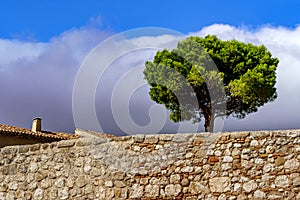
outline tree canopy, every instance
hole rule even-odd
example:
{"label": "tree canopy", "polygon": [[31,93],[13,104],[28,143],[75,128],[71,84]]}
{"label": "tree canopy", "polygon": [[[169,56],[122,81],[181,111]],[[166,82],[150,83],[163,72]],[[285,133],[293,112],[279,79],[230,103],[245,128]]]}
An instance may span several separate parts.
{"label": "tree canopy", "polygon": [[[171,50],[165,49],[156,53],[153,61],[145,62],[144,77],[150,85],[150,90],[149,94],[152,100],[160,104],[164,104],[166,109],[170,110],[169,118],[175,122],[191,120],[198,122],[204,117],[206,131],[213,131],[214,119],[221,116],[233,116],[239,118],[243,118],[250,113],[256,112],[258,108],[268,102],[275,100],[277,96],[275,85],[276,81],[276,70],[279,60],[273,57],[266,47],[262,45],[257,46],[250,43],[245,43],[235,40],[223,41],[213,35],[209,35],[203,38],[195,36],[188,37],[184,40],[179,42],[176,49]],[[225,103],[225,111],[217,106]]]}

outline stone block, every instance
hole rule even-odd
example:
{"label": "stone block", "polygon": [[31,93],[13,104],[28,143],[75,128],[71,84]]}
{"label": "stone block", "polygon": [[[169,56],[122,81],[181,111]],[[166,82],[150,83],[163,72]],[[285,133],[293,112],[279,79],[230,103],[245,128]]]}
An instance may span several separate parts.
{"label": "stone block", "polygon": [[174,136],[174,134],[159,134],[159,141],[165,141],[163,142],[171,141],[172,141],[172,140]]}
{"label": "stone block", "polygon": [[75,182],[76,186],[80,188],[81,188],[88,184],[90,180],[88,176],[84,175],[79,175]]}
{"label": "stone block", "polygon": [[256,180],[252,180],[243,184],[243,190],[247,193],[249,193],[257,189],[258,186],[256,182],[254,181]]}
{"label": "stone block", "polygon": [[276,177],[274,182],[276,186],[281,188],[285,188],[289,186],[289,181],[288,176],[284,175],[281,175]]}
{"label": "stone block", "polygon": [[141,143],[144,142],[145,136],[146,135],[133,135],[132,137],[133,141],[137,143]]}
{"label": "stone block", "polygon": [[129,198],[142,198],[144,194],[143,187],[137,184],[134,184],[130,189]]}
{"label": "stone block", "polygon": [[154,144],[158,143],[158,135],[146,135],[145,140],[144,138],[144,143]]}
{"label": "stone block", "polygon": [[249,133],[251,132],[232,132],[230,135],[230,139],[244,139],[251,134]]}
{"label": "stone block", "polygon": [[210,179],[209,178],[209,183],[210,191],[214,193],[214,192],[221,193],[227,192],[231,191],[231,182],[229,177],[215,177]]}
{"label": "stone block", "polygon": [[57,147],[59,148],[63,148],[70,147],[74,146],[74,145],[76,141],[77,140],[64,140],[57,142]]}
{"label": "stone block", "polygon": [[80,138],[76,140],[75,146],[89,146],[93,144],[94,144],[94,138],[89,138],[91,137],[87,138]]}
{"label": "stone block", "polygon": [[189,192],[194,195],[197,194],[207,193],[209,189],[207,186],[203,185],[202,184],[198,182],[192,181],[189,186]]}
{"label": "stone block", "polygon": [[284,164],[285,162],[285,158],[283,157],[278,157],[275,161],[275,165],[278,166],[280,166]]}
{"label": "stone block", "polygon": [[219,162],[219,158],[216,156],[209,156],[208,161],[209,164],[214,164],[218,162]]}
{"label": "stone block", "polygon": [[194,135],[190,134],[186,133],[188,134],[175,134],[172,140],[172,142],[179,143],[188,142],[189,140],[189,139]]}
{"label": "stone block", "polygon": [[287,160],[284,164],[284,168],[292,170],[298,170],[300,167],[300,162],[295,159],[290,159],[292,160]]}
{"label": "stone block", "polygon": [[175,184],[177,185],[171,184],[170,184],[166,186],[165,189],[165,193],[167,197],[174,197],[178,196],[181,191],[182,188],[180,184]]}
{"label": "stone block", "polygon": [[157,198],[159,195],[159,186],[157,185],[146,185],[145,190],[145,196],[151,198]]}
{"label": "stone block", "polygon": [[179,174],[174,174],[170,176],[170,183],[173,184],[180,183],[180,179],[181,179]]}

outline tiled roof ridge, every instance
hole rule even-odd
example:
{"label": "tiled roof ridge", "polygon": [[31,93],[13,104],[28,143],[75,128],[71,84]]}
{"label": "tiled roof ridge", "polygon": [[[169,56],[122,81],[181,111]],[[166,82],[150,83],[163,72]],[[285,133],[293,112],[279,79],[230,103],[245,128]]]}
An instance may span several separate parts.
{"label": "tiled roof ridge", "polygon": [[30,129],[24,128],[19,127],[10,125],[0,124],[0,134],[9,135],[13,135],[21,138],[34,139],[56,141],[61,140],[72,139],[79,138],[75,134],[59,132],[42,131],[38,132],[34,132]]}

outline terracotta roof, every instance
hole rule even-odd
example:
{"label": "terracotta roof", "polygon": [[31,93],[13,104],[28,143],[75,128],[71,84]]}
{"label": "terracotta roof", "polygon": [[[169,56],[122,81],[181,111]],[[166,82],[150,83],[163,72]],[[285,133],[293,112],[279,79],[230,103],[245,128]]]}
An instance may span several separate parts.
{"label": "terracotta roof", "polygon": [[0,135],[14,136],[20,138],[36,140],[48,142],[63,140],[74,139],[78,138],[78,136],[71,134],[59,132],[52,132],[48,131],[34,132],[30,130],[32,129],[22,128],[14,126],[0,124]]}

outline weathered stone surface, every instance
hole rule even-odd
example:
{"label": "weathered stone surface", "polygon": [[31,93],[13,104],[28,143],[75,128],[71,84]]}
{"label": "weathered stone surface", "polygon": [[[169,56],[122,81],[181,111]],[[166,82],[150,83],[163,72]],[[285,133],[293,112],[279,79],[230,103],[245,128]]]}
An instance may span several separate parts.
{"label": "weathered stone surface", "polygon": [[32,164],[31,162],[28,168],[29,172],[35,173],[36,171],[37,173],[38,168],[38,164],[36,162],[32,162]]}
{"label": "weathered stone surface", "polygon": [[266,148],[266,153],[269,154],[274,153],[275,149],[272,145],[268,145]]}
{"label": "weathered stone surface", "polygon": [[117,198],[124,199],[128,199],[127,196],[128,196],[127,189],[125,188],[115,188],[114,191],[114,197]]}
{"label": "weathered stone surface", "polygon": [[273,171],[274,167],[273,164],[267,163],[268,164],[264,165],[263,170],[264,173],[269,173],[267,172]]}
{"label": "weathered stone surface", "polygon": [[222,151],[218,150],[217,149],[214,153],[215,156],[218,157],[222,156]]}
{"label": "weathered stone surface", "polygon": [[144,143],[148,143],[155,144],[158,142],[158,136],[156,135],[146,135],[144,142]]}
{"label": "weathered stone surface", "polygon": [[194,135],[190,134],[175,134],[172,140],[172,141],[176,143],[186,142]]}
{"label": "weathered stone surface", "polygon": [[155,185],[159,184],[159,179],[155,177],[152,177],[150,180],[150,184]]}
{"label": "weathered stone surface", "polygon": [[74,146],[74,145],[76,141],[77,140],[61,140],[63,141],[59,141],[57,144],[57,147],[60,148],[70,147]]}
{"label": "weathered stone surface", "polygon": [[256,139],[262,138],[266,138],[270,136],[270,133],[267,131],[252,131],[251,133],[250,131],[250,136]]}
{"label": "weathered stone surface", "polygon": [[45,179],[41,180],[41,187],[42,189],[46,189],[50,187],[51,185],[52,187],[52,183],[51,179]]}
{"label": "weathered stone surface", "polygon": [[292,160],[287,160],[284,165],[284,169],[285,168],[292,170],[296,170],[300,168],[300,162],[299,162],[295,159],[290,159]]}
{"label": "weathered stone surface", "polygon": [[113,198],[115,194],[115,190],[112,188],[107,188],[105,192],[105,198],[108,199],[113,199]]}
{"label": "weathered stone surface", "polygon": [[121,171],[117,171],[119,172],[114,172],[112,175],[112,179],[115,180],[123,180],[125,177],[125,173]]}
{"label": "weathered stone surface", "polygon": [[254,190],[256,190],[257,186],[257,183],[253,180],[250,181],[243,184],[243,190],[248,193]]}
{"label": "weathered stone surface", "polygon": [[242,187],[241,188],[241,184],[239,183],[235,183],[233,189],[234,192],[240,192]]}
{"label": "weathered stone surface", "polygon": [[14,181],[10,182],[8,185],[8,189],[13,190],[17,190],[18,188],[18,182]]}
{"label": "weathered stone surface", "polygon": [[211,192],[221,192],[219,193],[227,192],[231,190],[231,182],[229,177],[214,177],[216,178],[209,179],[209,185]]}
{"label": "weathered stone surface", "polygon": [[158,184],[161,185],[165,185],[169,184],[169,179],[167,177],[163,176],[164,177],[159,178]]}
{"label": "weathered stone surface", "polygon": [[279,192],[271,191],[273,192],[271,192],[267,195],[267,199],[270,200],[281,200],[282,198],[282,194]]}
{"label": "weathered stone surface", "polygon": [[155,198],[159,196],[159,186],[157,185],[147,185],[145,188],[145,195],[146,197]]}
{"label": "weathered stone surface", "polygon": [[83,138],[77,139],[76,143],[74,144],[77,146],[87,146],[92,145],[95,140],[93,138],[87,137],[88,138]]}
{"label": "weathered stone surface", "polygon": [[232,164],[230,163],[225,163],[221,165],[221,169],[222,171],[226,171],[232,168]]}
{"label": "weathered stone surface", "polygon": [[256,158],[254,161],[255,164],[258,165],[263,165],[264,164],[264,160],[261,158]]}
{"label": "weathered stone surface", "polygon": [[253,140],[250,142],[250,146],[257,147],[255,146],[259,146],[259,142],[257,140]]}
{"label": "weathered stone surface", "polygon": [[175,184],[170,184],[165,187],[165,192],[166,196],[174,196],[176,197],[181,191],[181,185],[179,184],[173,185]]}
{"label": "weathered stone surface", "polygon": [[189,173],[193,171],[193,167],[190,166],[186,166],[182,168],[181,171],[181,172],[185,173]]}
{"label": "weathered stone surface", "polygon": [[64,185],[65,180],[64,179],[63,177],[59,177],[54,183],[55,186],[59,188],[63,187]]}
{"label": "weathered stone surface", "polygon": [[43,190],[39,188],[37,189],[36,189],[33,195],[33,199],[35,200],[39,200],[43,199]]}
{"label": "weathered stone surface", "polygon": [[274,131],[259,135],[262,132],[248,133],[223,133],[213,137],[210,133],[129,136],[111,139],[102,138],[98,145],[95,138],[90,144],[83,138],[77,140],[11,147],[0,149],[0,199],[111,199],[213,199],[217,200],[262,199],[299,199],[300,183],[300,140],[297,134],[286,135],[284,131]]}
{"label": "weathered stone surface", "polygon": [[149,180],[149,178],[141,178],[140,180],[140,184],[143,185],[144,185],[148,184]]}
{"label": "weathered stone surface", "polygon": [[129,197],[132,198],[140,198],[142,197],[144,193],[143,191],[143,187],[137,184],[135,184],[132,186],[132,190],[130,192]]}
{"label": "weathered stone surface", "polygon": [[12,164],[8,166],[7,169],[7,174],[12,175],[16,174],[17,172],[17,165],[16,164]]}
{"label": "weathered stone surface", "polygon": [[[228,143],[226,149],[224,150],[224,154],[225,156],[231,156],[231,151],[230,148],[232,147],[232,143],[229,143],[229,144]],[[229,145],[230,144],[230,145]]]}
{"label": "weathered stone surface", "polygon": [[233,139],[239,139],[243,138],[243,139],[250,135],[250,132],[234,132],[230,134],[230,138]]}
{"label": "weathered stone surface", "polygon": [[201,184],[201,183],[193,181],[193,182],[190,183],[189,188],[189,192],[192,194],[199,194],[207,192],[210,189],[206,186]]}
{"label": "weathered stone surface", "polygon": [[241,153],[239,149],[235,148],[232,150],[232,156],[239,156]]}
{"label": "weathered stone surface", "polygon": [[[12,146],[5,146],[7,147],[3,147],[1,150],[1,153],[4,154],[16,154],[18,149],[19,148],[16,148]],[[33,146],[32,144],[30,147]]]}
{"label": "weathered stone surface", "polygon": [[79,175],[75,182],[76,186],[80,188],[84,186],[89,183],[89,181],[88,176],[83,175]]}
{"label": "weathered stone surface", "polygon": [[174,184],[179,183],[180,183],[180,175],[178,174],[173,174],[175,175],[171,175],[170,178],[170,183],[172,184],[176,183]]}
{"label": "weathered stone surface", "polygon": [[68,199],[69,195],[69,189],[66,187],[58,189],[58,197],[61,199]]}
{"label": "weathered stone surface", "polygon": [[101,186],[97,186],[95,189],[95,197],[102,200],[103,199],[104,200],[105,198],[105,188]]}
{"label": "weathered stone surface", "polygon": [[173,139],[174,135],[172,134],[160,134],[159,136],[159,140],[162,141],[171,141]]}
{"label": "weathered stone surface", "polygon": [[182,187],[183,186],[185,186],[189,185],[189,180],[187,178],[183,178],[181,182]]}
{"label": "weathered stone surface", "polygon": [[277,187],[281,187],[283,188],[288,187],[289,183],[288,177],[285,175],[279,175],[281,176],[277,176],[275,180],[275,184]]}
{"label": "weathered stone surface", "polygon": [[110,179],[109,181],[105,181],[105,184],[103,184],[107,187],[113,187],[113,183]]}
{"label": "weathered stone surface", "polygon": [[223,162],[228,163],[232,162],[233,160],[234,159],[230,156],[225,156],[224,155]]}
{"label": "weathered stone surface", "polygon": [[35,176],[37,181],[40,181],[47,177],[48,173],[46,170],[39,170],[36,174]]}
{"label": "weathered stone surface", "polygon": [[282,165],[286,162],[285,161],[284,157],[278,157],[275,161],[275,165],[278,166]]}
{"label": "weathered stone surface", "polygon": [[120,188],[126,187],[126,184],[122,181],[114,181],[113,186]]}
{"label": "weathered stone surface", "polygon": [[136,142],[140,143],[144,142],[145,136],[146,135],[134,135],[133,138],[134,142]]}
{"label": "weathered stone surface", "polygon": [[255,190],[253,197],[256,199],[266,199],[266,195],[265,192],[261,191],[262,190],[257,190],[256,192]]}
{"label": "weathered stone surface", "polygon": [[299,177],[291,178],[291,179],[293,183],[294,186],[299,187],[300,185],[300,177],[298,176]]}
{"label": "weathered stone surface", "polygon": [[208,161],[209,164],[213,164],[219,162],[219,158],[216,156],[209,156]]}
{"label": "weathered stone surface", "polygon": [[87,165],[84,166],[83,170],[86,174],[87,173],[91,171],[91,166],[87,164]]}

